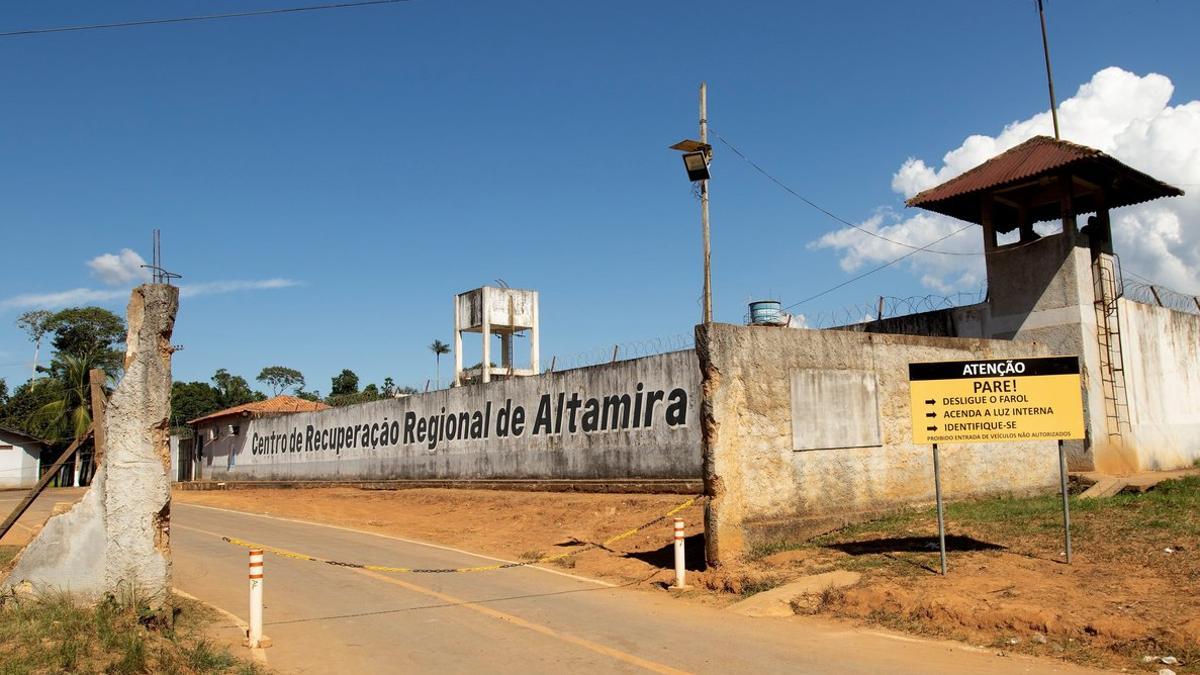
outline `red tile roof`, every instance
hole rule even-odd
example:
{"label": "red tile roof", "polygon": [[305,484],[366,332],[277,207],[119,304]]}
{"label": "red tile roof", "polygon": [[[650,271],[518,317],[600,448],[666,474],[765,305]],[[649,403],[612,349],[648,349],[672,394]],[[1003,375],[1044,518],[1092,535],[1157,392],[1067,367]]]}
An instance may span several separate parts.
{"label": "red tile roof", "polygon": [[[1107,208],[1113,208],[1135,204],[1163,197],[1183,195],[1183,191],[1128,166],[1099,150],[1085,146],[1044,136],[1036,136],[937,186],[924,191],[906,201],[907,206],[915,206],[979,224],[981,219],[979,194],[1028,182],[1046,176],[1052,176],[1064,170],[1093,184],[1104,188]],[[1058,208],[1056,204],[1049,207],[1032,209],[1034,221],[1058,218]],[[1084,197],[1076,206],[1076,214],[1096,211],[1096,203]]]}
{"label": "red tile roof", "polygon": [[311,401],[292,396],[281,395],[263,401],[248,403],[212,413],[203,417],[189,421],[188,424],[195,424],[223,417],[238,416],[261,417],[301,412],[309,412],[330,409],[329,405],[316,401]]}

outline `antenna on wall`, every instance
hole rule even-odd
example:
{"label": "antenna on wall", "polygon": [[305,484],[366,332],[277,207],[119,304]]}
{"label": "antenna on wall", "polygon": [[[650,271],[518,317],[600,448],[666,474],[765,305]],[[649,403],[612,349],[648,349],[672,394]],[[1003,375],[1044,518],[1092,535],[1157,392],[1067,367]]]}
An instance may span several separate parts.
{"label": "antenna on wall", "polygon": [[154,284],[163,284],[170,285],[172,280],[182,278],[182,276],[168,271],[162,267],[162,258],[160,229],[153,229],[152,242],[152,264],[144,264],[140,267],[152,270],[152,280]]}
{"label": "antenna on wall", "polygon": [[1040,21],[1043,46],[1050,100],[1050,109],[1052,117],[1054,134],[1056,140],[1061,140],[1060,136],[1057,112],[1056,98],[1054,88],[1049,51],[1044,9],[1043,0],[1036,0]]}

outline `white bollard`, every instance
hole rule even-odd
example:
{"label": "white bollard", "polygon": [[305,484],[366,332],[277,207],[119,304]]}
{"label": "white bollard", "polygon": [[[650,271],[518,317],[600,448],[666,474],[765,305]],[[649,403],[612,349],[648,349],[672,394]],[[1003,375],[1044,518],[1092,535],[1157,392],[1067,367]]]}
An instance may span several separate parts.
{"label": "white bollard", "polygon": [[685,579],[686,570],[685,559],[685,546],[684,523],[683,518],[674,518],[674,549],[675,571],[675,584],[670,588],[679,589],[684,589],[688,588]]}
{"label": "white bollard", "polygon": [[263,593],[263,549],[250,549],[249,555],[250,606],[249,613],[248,647],[253,648],[260,647],[263,640],[262,627]]}

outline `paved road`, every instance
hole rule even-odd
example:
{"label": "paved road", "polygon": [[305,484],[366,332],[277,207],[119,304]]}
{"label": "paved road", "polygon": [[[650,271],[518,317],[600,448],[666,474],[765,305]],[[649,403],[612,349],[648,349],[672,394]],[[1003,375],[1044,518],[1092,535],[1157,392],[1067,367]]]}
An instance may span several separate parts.
{"label": "paved road", "polygon": [[[265,576],[266,632],[276,643],[266,651],[271,667],[284,672],[320,673],[435,672],[561,673],[570,671],[678,673],[804,672],[809,673],[1076,673],[1089,672],[1054,662],[996,656],[951,643],[927,641],[840,626],[806,618],[754,619],[673,599],[661,593],[611,587],[558,572],[526,568],[466,574],[382,574],[267,555]],[[247,551],[219,540],[226,535],[320,556],[373,564],[435,568],[487,565],[492,559],[424,544],[345,529],[175,503],[172,521],[176,587],[245,618]],[[0,511],[9,499],[0,492]],[[45,502],[63,501],[51,495]]]}

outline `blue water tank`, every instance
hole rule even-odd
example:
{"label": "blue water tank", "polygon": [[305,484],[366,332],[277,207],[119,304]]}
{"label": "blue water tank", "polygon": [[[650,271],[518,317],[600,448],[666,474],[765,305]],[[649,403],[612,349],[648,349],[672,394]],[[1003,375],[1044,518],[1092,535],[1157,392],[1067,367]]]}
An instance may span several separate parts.
{"label": "blue water tank", "polygon": [[749,306],[750,318],[751,325],[782,325],[786,322],[786,318],[781,308],[781,302],[773,300],[758,301],[751,302]]}

